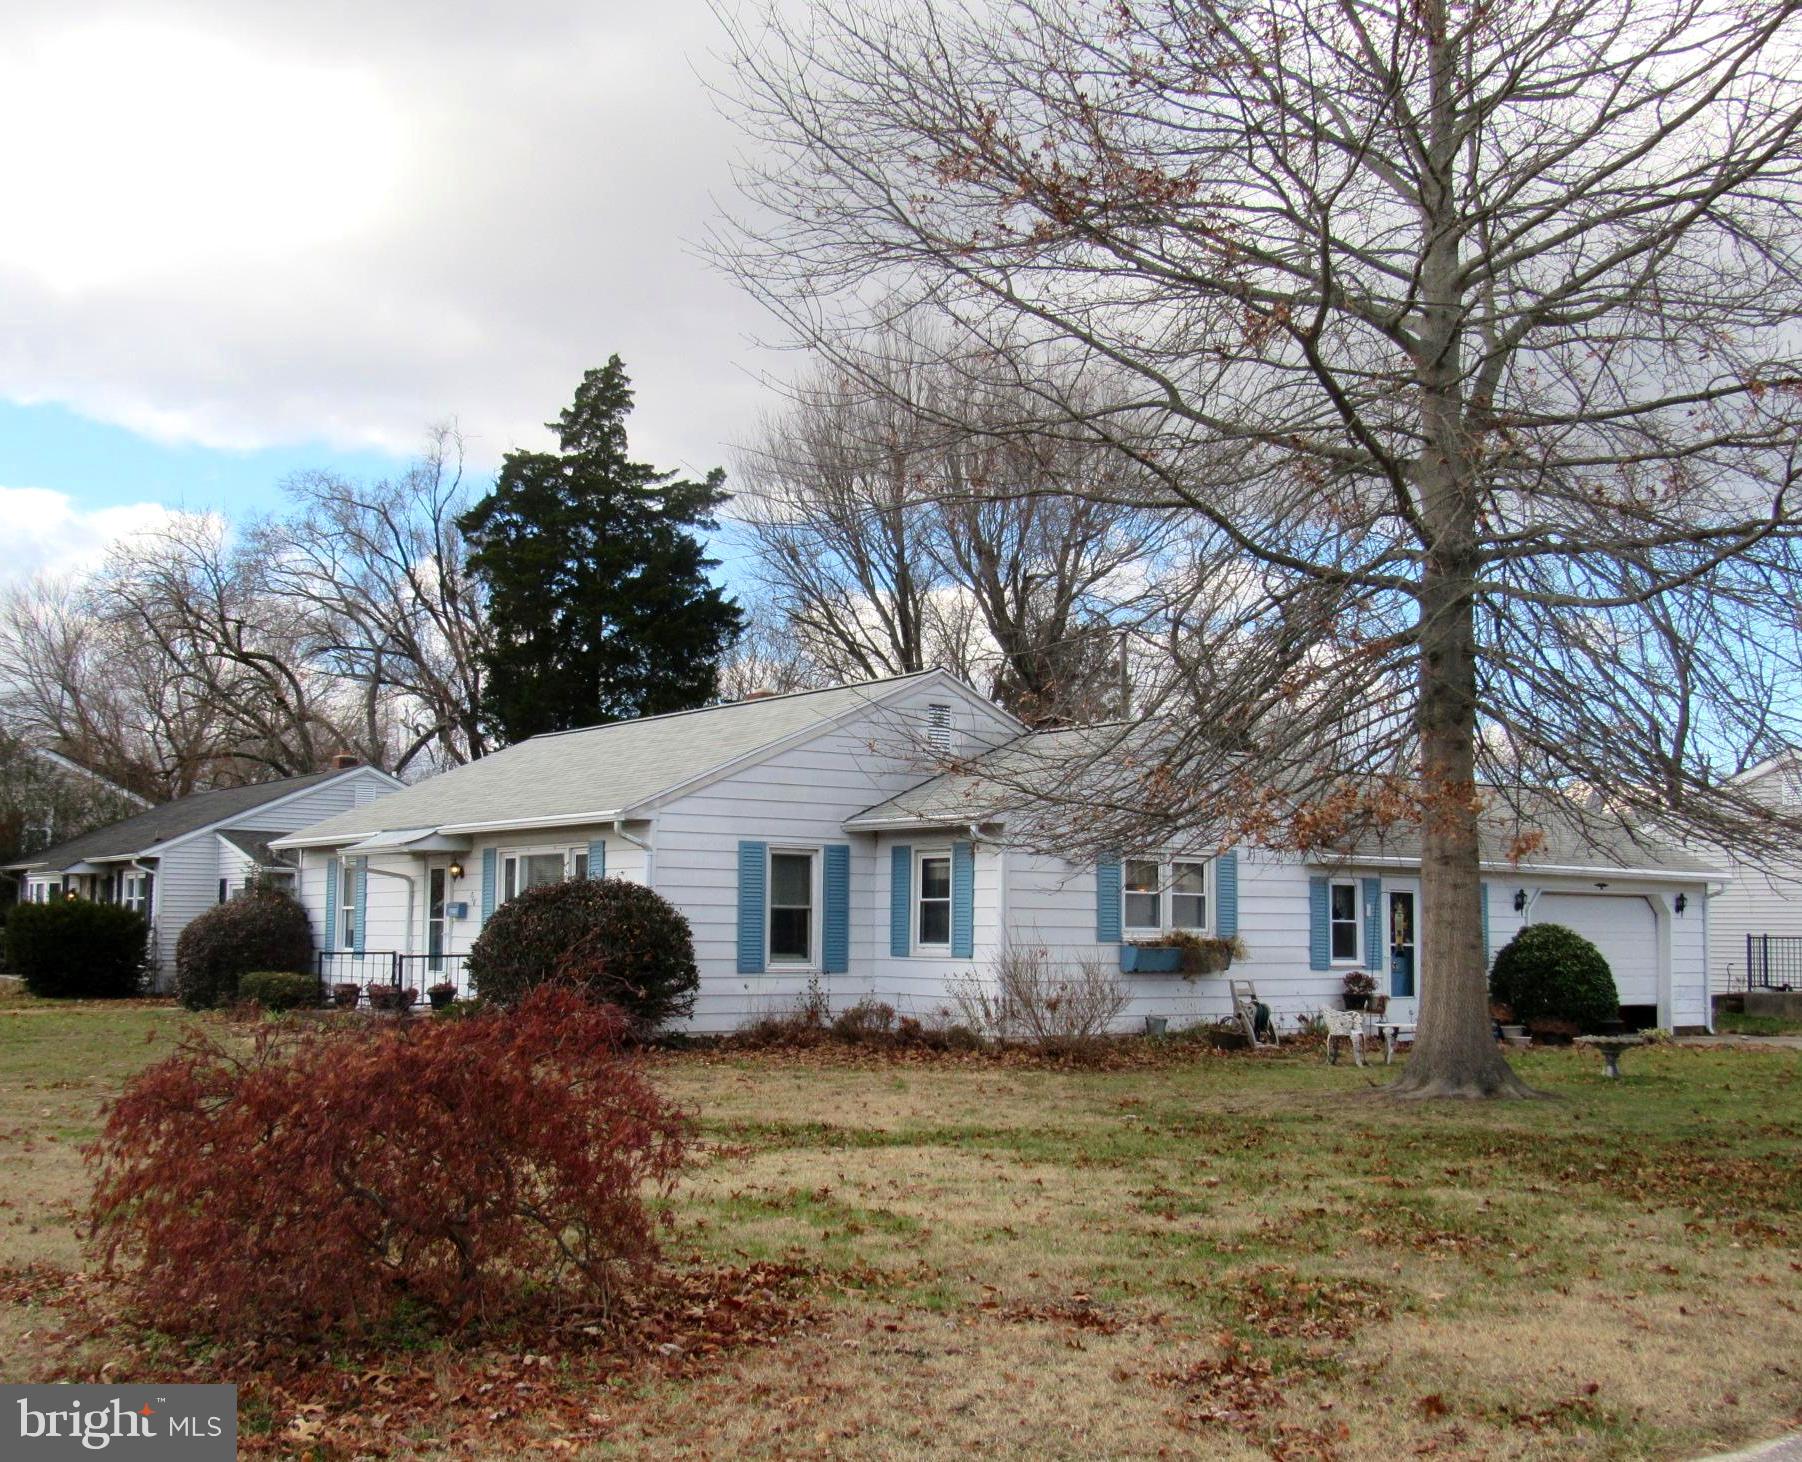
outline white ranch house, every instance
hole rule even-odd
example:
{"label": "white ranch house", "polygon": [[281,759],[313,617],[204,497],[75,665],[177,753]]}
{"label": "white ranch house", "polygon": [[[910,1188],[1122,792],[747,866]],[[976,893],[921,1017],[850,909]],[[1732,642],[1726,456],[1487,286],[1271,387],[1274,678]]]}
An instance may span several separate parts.
{"label": "white ranch house", "polygon": [[404,785],[395,778],[372,767],[352,764],[313,774],[200,793],[165,803],[41,851],[8,866],[19,876],[21,901],[36,902],[71,896],[125,904],[145,914],[151,923],[150,958],[154,989],[166,990],[172,986],[176,944],[183,929],[198,913],[237,894],[258,874],[286,881],[293,869],[271,852],[271,839],[367,803]]}
{"label": "white ranch house", "polygon": [[[1058,960],[1095,959],[1116,967],[1129,943],[1178,927],[1244,941],[1230,978],[1249,978],[1280,1018],[1336,1006],[1346,970],[1373,967],[1392,996],[1390,1017],[1406,1019],[1432,972],[1415,968],[1418,862],[1397,848],[1315,861],[1243,848],[1212,859],[1145,850],[1078,864],[1026,850],[983,774],[985,757],[1014,758],[1038,739],[955,678],[937,671],[831,690],[772,697],[535,738],[276,840],[299,858],[299,894],[313,919],[327,981],[461,982],[461,961],[491,910],[519,889],[566,877],[623,877],[652,885],[688,917],[702,979],[691,1030],[722,1033],[794,1002],[816,982],[838,1010],[868,996],[922,1018],[946,1005],[952,982],[985,971],[1006,945],[1044,947]],[[1525,921],[1568,922],[1598,941],[1616,968],[1623,1001],[1646,1024],[1696,1028],[1708,1023],[1707,868],[1677,852],[1652,854],[1619,836],[1602,855],[1559,833],[1534,863],[1488,866],[1488,937],[1496,948]],[[1229,975],[1121,974],[1133,994],[1123,1024],[1163,1015],[1175,1026],[1230,1014]],[[963,771],[934,775],[949,759]]]}

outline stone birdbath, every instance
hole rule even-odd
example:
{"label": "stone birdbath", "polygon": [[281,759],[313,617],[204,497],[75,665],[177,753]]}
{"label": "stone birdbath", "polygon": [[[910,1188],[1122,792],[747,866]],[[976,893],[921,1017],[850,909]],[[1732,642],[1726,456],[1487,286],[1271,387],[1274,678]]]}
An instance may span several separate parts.
{"label": "stone birdbath", "polygon": [[1645,1044],[1643,1037],[1635,1034],[1621,1033],[1617,1034],[1587,1035],[1577,1037],[1575,1043],[1597,1050],[1603,1055],[1605,1062],[1605,1077],[1615,1079],[1620,1078],[1619,1057],[1628,1049]]}

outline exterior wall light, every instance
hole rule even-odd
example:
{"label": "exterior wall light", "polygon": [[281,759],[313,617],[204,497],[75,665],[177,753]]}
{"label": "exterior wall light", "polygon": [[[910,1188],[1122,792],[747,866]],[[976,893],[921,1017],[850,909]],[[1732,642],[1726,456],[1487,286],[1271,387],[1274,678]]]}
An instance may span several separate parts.
{"label": "exterior wall light", "polygon": [[1517,889],[1513,899],[1513,908],[1516,913],[1524,912],[1527,902],[1527,896],[1524,889]]}
{"label": "exterior wall light", "polygon": [[1685,893],[1679,892],[1676,896],[1674,902],[1674,907],[1676,914],[1680,916],[1684,914],[1688,901]]}
{"label": "exterior wall light", "polygon": [[460,860],[453,860],[449,865],[448,870],[449,876],[453,879],[457,879],[462,877],[464,873],[464,868]]}

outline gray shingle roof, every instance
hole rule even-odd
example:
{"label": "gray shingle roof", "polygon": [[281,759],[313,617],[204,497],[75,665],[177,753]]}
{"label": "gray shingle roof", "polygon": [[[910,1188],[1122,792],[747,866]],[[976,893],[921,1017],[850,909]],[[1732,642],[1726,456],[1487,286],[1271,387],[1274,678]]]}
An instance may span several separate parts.
{"label": "gray shingle roof", "polygon": [[754,699],[532,738],[280,839],[279,845],[338,844],[395,829],[468,829],[529,823],[577,823],[622,815],[672,788],[850,712],[883,701],[900,689],[941,673],[931,671],[863,684]]}
{"label": "gray shingle roof", "polygon": [[[1066,805],[1072,799],[1071,782],[1081,780],[1085,754],[1119,742],[1123,728],[1114,726],[1025,734],[962,767],[943,773],[845,820],[845,828],[852,831],[902,826],[948,826],[1006,818],[1010,809],[1029,806],[1032,785],[1055,786]],[[1481,858],[1487,864],[1603,871],[1656,871],[1725,877],[1721,868],[1611,814],[1553,794],[1513,792],[1495,799],[1480,820]],[[1379,836],[1367,835],[1346,848],[1322,852],[1311,861],[1353,861],[1358,857],[1417,861],[1420,854],[1418,828],[1405,825]],[[1521,834],[1536,838],[1537,845],[1522,849]]]}
{"label": "gray shingle roof", "polygon": [[177,799],[82,835],[9,866],[63,869],[85,860],[127,857],[155,852],[158,845],[220,823],[238,823],[256,809],[294,793],[357,772],[360,768],[345,768],[240,787],[220,789]]}
{"label": "gray shingle roof", "polygon": [[217,835],[241,852],[260,868],[279,868],[284,866],[284,860],[270,846],[271,840],[282,835],[280,830],[264,830],[237,828],[220,830]]}

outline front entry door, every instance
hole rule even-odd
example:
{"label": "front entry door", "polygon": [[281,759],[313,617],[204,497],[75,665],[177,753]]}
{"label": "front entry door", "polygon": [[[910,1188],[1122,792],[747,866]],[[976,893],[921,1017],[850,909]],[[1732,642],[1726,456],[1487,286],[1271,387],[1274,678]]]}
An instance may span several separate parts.
{"label": "front entry door", "polygon": [[1392,889],[1387,892],[1387,925],[1389,953],[1390,994],[1392,999],[1413,999],[1416,994],[1416,959],[1417,941],[1416,894],[1413,890]]}
{"label": "front entry door", "polygon": [[426,903],[426,940],[427,966],[430,973],[437,974],[443,971],[446,945],[446,925],[445,908],[449,883],[448,868],[444,865],[433,865],[428,872],[428,895]]}

